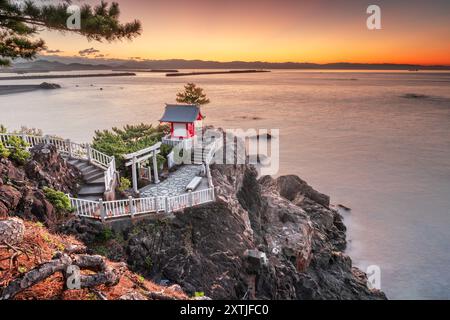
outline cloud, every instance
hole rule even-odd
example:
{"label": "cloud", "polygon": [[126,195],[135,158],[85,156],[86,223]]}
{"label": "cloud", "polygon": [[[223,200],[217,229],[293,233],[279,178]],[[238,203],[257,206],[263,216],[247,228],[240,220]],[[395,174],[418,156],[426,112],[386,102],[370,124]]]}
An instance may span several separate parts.
{"label": "cloud", "polygon": [[64,51],[57,49],[53,49],[55,50],[49,49],[44,50],[44,52],[48,54],[54,54],[61,53]]}
{"label": "cloud", "polygon": [[107,56],[104,54],[99,54],[94,56],[96,57],[94,58],[104,58]]}
{"label": "cloud", "polygon": [[94,55],[100,52],[101,51],[94,48],[86,48],[88,49],[81,50],[78,52],[80,56],[87,56]]}

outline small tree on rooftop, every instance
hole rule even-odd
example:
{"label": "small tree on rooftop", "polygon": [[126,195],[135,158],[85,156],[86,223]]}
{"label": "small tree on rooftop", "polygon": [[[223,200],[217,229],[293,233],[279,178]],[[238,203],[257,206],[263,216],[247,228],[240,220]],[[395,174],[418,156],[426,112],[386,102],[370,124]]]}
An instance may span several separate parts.
{"label": "small tree on rooftop", "polygon": [[67,8],[72,4],[70,0],[51,1],[25,0],[20,1],[0,0],[0,66],[8,66],[13,59],[21,58],[29,60],[35,58],[38,53],[46,48],[44,40],[34,38],[43,29],[77,33],[90,40],[103,41],[101,40],[111,41],[125,39],[131,39],[141,34],[141,24],[137,20],[123,24],[119,22],[120,11],[118,4],[114,2],[110,5],[102,0],[95,8],[85,3],[80,9],[81,29],[72,29],[67,26],[67,21],[72,15]]}
{"label": "small tree on rooftop", "polygon": [[195,83],[189,83],[184,86],[184,91],[182,92],[177,93],[177,96],[176,101],[179,103],[183,103],[200,105],[204,105],[210,103],[210,100],[209,100],[201,87],[197,87]]}

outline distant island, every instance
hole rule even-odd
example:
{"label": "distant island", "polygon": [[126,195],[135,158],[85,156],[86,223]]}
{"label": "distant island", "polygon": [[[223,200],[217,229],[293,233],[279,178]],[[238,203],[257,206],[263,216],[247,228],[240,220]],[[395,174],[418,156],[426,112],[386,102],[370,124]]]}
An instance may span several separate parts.
{"label": "distant island", "polygon": [[137,72],[141,72],[146,73],[144,72],[151,73],[177,73],[180,71],[173,69],[113,69],[113,71],[118,71]]}
{"label": "distant island", "polygon": [[27,62],[15,63],[12,67],[0,69],[0,73],[24,73],[58,71],[97,70],[111,70],[127,72],[169,72],[173,73],[181,69],[202,69],[255,70],[285,69],[300,70],[390,70],[413,71],[450,71],[450,66],[436,65],[429,66],[422,65],[400,64],[381,63],[377,64],[363,63],[331,63],[323,64],[309,63],[287,62],[278,63],[274,62],[265,62],[257,61],[253,62],[237,61],[226,62],[195,60],[172,59],[170,60],[130,60],[108,59],[92,59],[77,57],[46,56],[32,62]]}
{"label": "distant island", "polygon": [[98,74],[89,74],[57,75],[42,75],[20,76],[12,76],[0,77],[0,80],[24,80],[45,79],[49,79],[70,78],[82,78],[105,77],[109,77],[132,76],[136,76],[136,74],[134,73],[105,73],[101,74],[97,73]]}
{"label": "distant island", "polygon": [[214,71],[194,72],[188,72],[168,73],[165,75],[168,77],[191,76],[198,75],[205,75],[226,74],[231,74],[252,73],[258,73],[271,72],[267,70],[231,70],[229,71]]}
{"label": "distant island", "polygon": [[60,89],[61,87],[60,85],[52,83],[42,82],[44,83],[42,83],[38,85],[0,85],[0,96],[3,95],[11,94],[20,93],[30,92],[38,90],[47,90]]}

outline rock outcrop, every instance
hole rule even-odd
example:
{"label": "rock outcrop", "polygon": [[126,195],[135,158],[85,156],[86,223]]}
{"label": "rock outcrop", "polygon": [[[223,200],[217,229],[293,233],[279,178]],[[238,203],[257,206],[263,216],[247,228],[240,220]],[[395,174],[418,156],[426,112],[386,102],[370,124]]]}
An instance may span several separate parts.
{"label": "rock outcrop", "polygon": [[[162,221],[143,221],[131,227],[120,236],[123,240],[121,254],[132,269],[155,281],[180,284],[184,291],[192,295],[197,291],[215,299],[386,299],[382,292],[367,289],[365,274],[353,267],[351,260],[344,252],[346,244],[344,223],[338,212],[329,208],[329,198],[313,189],[298,177],[292,176],[276,178],[264,177],[258,180],[256,170],[250,166],[214,165],[211,170],[216,188],[217,202],[198,207],[190,208],[175,214],[175,218]],[[71,230],[92,228],[94,226],[81,226],[74,223]],[[82,233],[88,241],[90,233]]]}
{"label": "rock outcrop", "polygon": [[71,192],[76,192],[80,185],[81,179],[81,174],[77,169],[66,162],[57,152],[55,146],[48,144],[42,144],[31,149],[31,157],[24,166],[19,166],[7,159],[0,159],[0,217],[15,216],[30,220],[36,220],[50,224],[54,223],[57,220],[56,213],[52,205],[46,198],[42,188],[49,187],[66,193]]}

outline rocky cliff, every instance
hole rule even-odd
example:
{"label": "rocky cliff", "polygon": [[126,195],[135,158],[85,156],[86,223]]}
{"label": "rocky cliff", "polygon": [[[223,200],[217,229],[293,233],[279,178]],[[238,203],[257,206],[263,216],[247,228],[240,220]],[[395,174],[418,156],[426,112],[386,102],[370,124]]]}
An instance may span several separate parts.
{"label": "rocky cliff", "polygon": [[[177,212],[174,218],[161,221],[146,220],[132,226],[104,246],[110,248],[109,257],[117,259],[124,259],[132,269],[153,280],[179,284],[188,293],[202,292],[215,299],[385,299],[384,293],[367,289],[365,274],[353,267],[351,260],[344,252],[346,244],[344,223],[339,213],[329,208],[329,197],[318,192],[296,176],[286,176],[275,179],[264,177],[258,180],[256,170],[250,166],[214,165],[212,171],[218,202]],[[93,233],[101,234],[97,227],[88,223],[72,222],[65,229],[74,231],[88,242],[94,241]]]}
{"label": "rocky cliff", "polygon": [[0,158],[0,218],[8,216],[19,216],[25,219],[44,222],[50,225],[55,225],[57,220],[56,212],[53,206],[46,198],[42,188],[49,187],[67,193],[72,192],[76,192],[82,179],[81,174],[77,169],[66,162],[56,151],[56,147],[50,144],[47,145],[43,144],[31,149],[31,158],[27,161],[25,165],[18,165],[11,161],[5,158]]}

